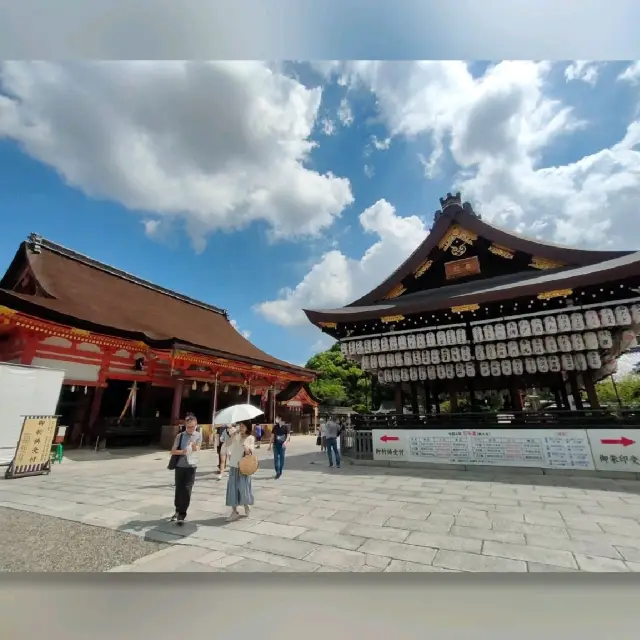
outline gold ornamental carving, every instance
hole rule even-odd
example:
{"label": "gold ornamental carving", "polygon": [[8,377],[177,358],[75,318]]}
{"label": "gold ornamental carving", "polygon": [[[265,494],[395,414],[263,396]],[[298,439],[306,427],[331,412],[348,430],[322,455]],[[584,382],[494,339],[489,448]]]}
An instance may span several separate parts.
{"label": "gold ornamental carving", "polygon": [[508,248],[501,245],[493,244],[489,248],[489,252],[505,259],[513,259],[515,252]]}
{"label": "gold ornamental carving", "polygon": [[5,306],[0,305],[0,316],[13,317],[18,313],[16,311]]}
{"label": "gold ornamental carving", "polygon": [[534,256],[529,266],[538,269],[542,270],[546,270],[553,269],[565,266],[563,263],[556,261],[544,258]]}
{"label": "gold ornamental carving", "polygon": [[388,292],[384,297],[385,300],[389,299],[393,299],[398,297],[403,294],[407,289],[400,283]]}
{"label": "gold ornamental carving", "polygon": [[[438,245],[439,248],[444,251],[451,249],[454,255],[463,255],[466,251],[466,245],[472,245],[477,239],[477,234],[476,234],[465,229],[458,225],[453,225],[447,232]],[[455,248],[453,246],[455,242]]]}
{"label": "gold ornamental carving", "polygon": [[570,296],[574,291],[571,289],[561,289],[559,290],[555,290],[541,293],[536,297],[541,300],[549,300],[554,298]]}
{"label": "gold ornamental carving", "polygon": [[468,305],[463,305],[451,307],[451,312],[456,313],[472,312],[479,310],[480,306],[477,304],[466,304]]}
{"label": "gold ornamental carving", "polygon": [[334,329],[337,327],[337,323],[333,322],[320,322],[317,324],[321,327],[329,329]]}
{"label": "gold ornamental carving", "polygon": [[414,277],[416,278],[420,278],[425,273],[429,270],[433,263],[433,261],[428,259],[428,260],[424,261],[416,270],[414,273]]}
{"label": "gold ornamental carving", "polygon": [[402,315],[395,315],[393,316],[388,316],[382,317],[380,318],[381,322],[385,323],[385,324],[398,322],[404,320],[404,316]]}

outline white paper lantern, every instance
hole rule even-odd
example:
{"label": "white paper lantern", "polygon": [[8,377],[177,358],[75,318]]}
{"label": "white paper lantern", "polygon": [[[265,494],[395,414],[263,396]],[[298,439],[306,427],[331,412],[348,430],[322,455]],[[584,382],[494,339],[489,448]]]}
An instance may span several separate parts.
{"label": "white paper lantern", "polygon": [[489,377],[491,374],[491,369],[488,361],[482,361],[479,365],[480,371],[480,375],[484,377]]}
{"label": "white paper lantern", "polygon": [[515,358],[519,357],[520,353],[518,342],[515,340],[511,340],[507,343],[507,347],[508,353],[510,358]]}
{"label": "white paper lantern", "polygon": [[542,338],[535,337],[537,338],[532,338],[531,343],[533,354],[537,355],[543,355],[545,352],[544,342]]}
{"label": "white paper lantern", "polygon": [[556,373],[562,370],[560,357],[556,355],[551,355],[546,359],[548,359],[549,369],[550,371]]}
{"label": "white paper lantern", "polygon": [[495,344],[496,349],[496,353],[498,358],[501,359],[506,358],[508,355],[508,351],[506,343],[502,342],[499,342]]}
{"label": "white paper lantern", "polygon": [[411,381],[417,381],[418,379],[418,371],[417,367],[411,367],[409,370],[409,376]]}
{"label": "white paper lantern", "polygon": [[524,363],[526,372],[531,375],[537,373],[537,369],[536,362],[535,358],[531,357],[526,357]]}
{"label": "white paper lantern", "polygon": [[400,352],[395,352],[394,356],[395,366],[399,367],[403,366],[404,362],[404,358],[402,353]]}
{"label": "white paper lantern", "polygon": [[476,374],[476,370],[475,366],[473,362],[466,362],[465,365],[465,372],[467,377],[474,377]]}
{"label": "white paper lantern", "polygon": [[395,355],[392,353],[387,353],[386,356],[386,366],[391,368],[395,366]]}
{"label": "white paper lantern", "polygon": [[422,362],[421,352],[419,351],[414,351],[411,353],[412,357],[412,363],[414,366],[418,366],[423,363]]}
{"label": "white paper lantern", "polygon": [[628,326],[632,324],[632,318],[630,313],[628,307],[620,305],[620,306],[615,307],[614,312],[617,326]]}
{"label": "white paper lantern", "polygon": [[392,370],[393,382],[400,382],[401,380],[401,376],[400,369],[395,368]]}
{"label": "white paper lantern", "polygon": [[356,354],[359,355],[360,355],[364,353],[364,349],[363,342],[359,340],[355,342],[356,346]]}
{"label": "white paper lantern", "polygon": [[615,327],[616,323],[615,315],[612,309],[608,308],[604,308],[599,310],[599,314],[602,327]]}
{"label": "white paper lantern", "polygon": [[533,352],[532,348],[531,341],[527,339],[519,340],[519,347],[521,355],[527,357],[533,355]]}
{"label": "white paper lantern", "polygon": [[375,353],[370,356],[370,368],[373,369],[377,369],[378,367],[378,357]]}
{"label": "white paper lantern", "polygon": [[543,322],[545,330],[545,333],[550,334],[554,334],[558,332],[558,328],[557,321],[555,317],[550,315],[544,316]]}
{"label": "white paper lantern", "polygon": [[532,331],[531,330],[531,325],[529,320],[525,319],[521,319],[518,323],[518,329],[520,337],[527,337],[531,336]]}
{"label": "white paper lantern", "polygon": [[472,338],[475,343],[483,342],[484,338],[484,334],[481,326],[476,325],[472,327]]}
{"label": "white paper lantern", "polygon": [[530,320],[531,324],[531,331],[533,336],[539,336],[544,335],[545,331],[543,322],[541,318],[534,318]]}
{"label": "white paper lantern", "polygon": [[509,359],[505,359],[500,361],[501,373],[505,376],[511,376],[513,372],[512,371],[512,365],[510,360]]}
{"label": "white paper lantern", "polygon": [[563,371],[575,371],[575,363],[572,355],[568,353],[563,353],[561,357],[561,363]]}
{"label": "white paper lantern", "polygon": [[450,349],[448,348],[442,348],[440,351],[440,358],[441,362],[446,363],[447,363],[451,362],[451,358]]}
{"label": "white paper lantern", "polygon": [[441,364],[440,364],[436,366],[437,376],[440,379],[446,379],[446,370],[445,365]]}
{"label": "white paper lantern", "polygon": [[375,338],[371,340],[372,352],[377,353],[379,353],[381,349],[380,348],[380,340],[379,338]]}
{"label": "white paper lantern", "polygon": [[455,365],[455,373],[456,377],[461,378],[466,376],[466,372],[465,365],[461,362],[457,362]]}
{"label": "white paper lantern", "polygon": [[507,338],[506,327],[504,323],[497,323],[494,328],[495,338],[497,340],[506,340]]}
{"label": "white paper lantern", "polygon": [[640,324],[640,304],[634,304],[631,308],[631,312],[632,320],[634,324]]}
{"label": "white paper lantern", "polygon": [[388,351],[390,350],[390,346],[388,337],[382,337],[380,340],[380,350],[384,352]]}
{"label": "white paper lantern", "polygon": [[584,331],[586,327],[585,326],[585,322],[582,313],[574,312],[570,316],[571,327],[572,331]]}
{"label": "white paper lantern", "polygon": [[484,339],[487,341],[491,341],[495,340],[495,333],[493,325],[489,324],[485,324],[483,327],[483,331]]}
{"label": "white paper lantern", "polygon": [[450,363],[445,365],[445,367],[446,375],[447,379],[454,379],[455,377],[455,369],[454,364]]}
{"label": "white paper lantern", "polygon": [[552,335],[545,337],[544,341],[545,347],[545,351],[550,354],[558,352],[558,346],[556,337]]}
{"label": "white paper lantern", "polygon": [[560,335],[557,339],[559,350],[564,353],[569,353],[572,349],[572,344],[569,336],[565,335]]}
{"label": "white paper lantern", "polygon": [[403,363],[406,367],[410,367],[412,365],[413,361],[412,355],[411,352],[407,351],[403,353]]}
{"label": "white paper lantern", "polygon": [[419,366],[418,369],[418,374],[419,380],[424,381],[427,379],[427,370],[426,366]]}
{"label": "white paper lantern", "polygon": [[609,349],[613,347],[613,341],[611,331],[605,329],[598,331],[597,336],[599,345],[601,349]]}
{"label": "white paper lantern", "polygon": [[441,330],[436,332],[436,341],[438,346],[446,346],[447,344],[446,336],[446,332],[443,330]]}
{"label": "white paper lantern", "polygon": [[423,334],[418,334],[416,337],[416,348],[421,349],[421,350],[425,348],[426,348],[426,342],[425,335]]}
{"label": "white paper lantern", "polygon": [[356,348],[355,341],[350,341],[346,344],[348,344],[348,354],[351,356],[356,355]]}
{"label": "white paper lantern", "polygon": [[364,351],[365,354],[370,354],[372,350],[371,345],[371,340],[368,339],[363,341]]}
{"label": "white paper lantern", "polygon": [[361,367],[364,370],[368,370],[370,367],[370,357],[367,355],[362,356]]}
{"label": "white paper lantern", "polygon": [[517,359],[513,359],[511,363],[513,375],[519,376],[523,375],[524,371],[524,365],[522,359],[518,358]]}
{"label": "white paper lantern", "polygon": [[492,360],[490,363],[490,372],[492,377],[499,377],[501,374],[501,369],[500,362],[496,360]]}
{"label": "white paper lantern", "polygon": [[536,357],[536,365],[539,372],[543,374],[547,373],[549,371],[549,367],[547,357],[542,355]]}
{"label": "white paper lantern", "polygon": [[344,342],[343,341],[340,345],[340,348],[342,356],[345,357],[347,356],[349,352],[348,348],[348,344]]}
{"label": "white paper lantern", "polygon": [[455,329],[449,329],[447,330],[446,331],[446,337],[447,345],[455,345],[457,342]]}
{"label": "white paper lantern", "polygon": [[462,346],[460,350],[461,356],[462,361],[467,362],[469,362],[472,358],[471,350],[469,346]]}
{"label": "white paper lantern", "polygon": [[406,338],[407,346],[408,349],[412,350],[417,348],[416,339],[416,335],[414,334],[408,334]]}
{"label": "white paper lantern", "polygon": [[578,353],[574,355],[574,362],[575,368],[579,371],[585,371],[588,369],[588,365],[586,357],[584,353]]}
{"label": "white paper lantern", "polygon": [[460,362],[461,360],[461,356],[460,347],[453,347],[450,349],[450,353],[452,362]]}
{"label": "white paper lantern", "polygon": [[597,335],[595,332],[586,332],[583,336],[585,346],[587,350],[598,350],[599,347]]}
{"label": "white paper lantern", "polygon": [[385,373],[387,373],[383,370],[379,370],[377,374],[378,380],[378,381],[380,384],[384,384],[385,382]]}
{"label": "white paper lantern", "polygon": [[421,353],[422,364],[426,365],[430,365],[431,363],[431,356],[430,351],[425,349]]}
{"label": "white paper lantern", "polygon": [[585,325],[587,329],[597,329],[601,327],[600,317],[597,311],[593,309],[585,311]]}
{"label": "white paper lantern", "polygon": [[393,370],[391,369],[386,369],[384,372],[384,378],[386,383],[389,383],[393,381]]}
{"label": "white paper lantern", "polygon": [[431,358],[431,362],[436,365],[440,364],[441,360],[440,355],[440,353],[438,349],[432,349],[430,353]]}
{"label": "white paper lantern", "polygon": [[397,336],[390,336],[389,339],[389,350],[394,351],[398,350],[398,340]]}
{"label": "white paper lantern", "polygon": [[407,349],[408,345],[407,344],[407,336],[404,334],[400,334],[402,335],[397,336],[397,343],[398,349],[403,351]]}
{"label": "white paper lantern", "polygon": [[596,351],[589,351],[586,355],[588,365],[590,369],[597,370],[601,368],[602,362],[599,353]]}
{"label": "white paper lantern", "polygon": [[405,382],[410,380],[409,369],[404,367],[400,369],[401,377],[401,381]]}
{"label": "white paper lantern", "polygon": [[568,314],[559,314],[557,317],[557,323],[559,332],[567,332],[571,330],[571,322],[570,318]]}
{"label": "white paper lantern", "polygon": [[582,335],[577,333],[575,334],[571,334],[571,342],[573,351],[583,351],[585,348],[585,344]]}
{"label": "white paper lantern", "polygon": [[506,325],[507,337],[510,339],[519,338],[518,328],[518,324],[514,321],[509,321]]}
{"label": "white paper lantern", "polygon": [[486,359],[486,353],[485,346],[481,344],[476,344],[474,347],[475,357],[476,359],[481,361]]}
{"label": "white paper lantern", "polygon": [[487,344],[485,348],[487,359],[491,360],[495,360],[497,358],[497,354],[496,347],[494,344],[490,343],[488,344]]}
{"label": "white paper lantern", "polygon": [[456,330],[456,342],[461,345],[465,344],[467,343],[467,339],[466,330],[463,328],[459,328],[457,329]]}
{"label": "white paper lantern", "polygon": [[427,347],[433,347],[437,346],[437,342],[435,334],[432,332],[428,332],[425,336]]}
{"label": "white paper lantern", "polygon": [[432,365],[428,365],[430,366],[427,366],[427,376],[429,380],[434,380],[438,377],[437,376],[436,366]]}

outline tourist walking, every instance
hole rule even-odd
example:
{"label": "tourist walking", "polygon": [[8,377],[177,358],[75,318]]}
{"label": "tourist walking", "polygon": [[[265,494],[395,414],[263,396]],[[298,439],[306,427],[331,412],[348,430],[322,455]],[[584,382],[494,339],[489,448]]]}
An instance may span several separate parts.
{"label": "tourist walking", "polygon": [[334,455],[335,457],[335,463],[337,468],[340,468],[341,462],[341,458],[338,446],[338,437],[342,429],[340,425],[336,420],[334,416],[331,416],[325,425],[325,444],[329,462],[329,467],[334,467]]}
{"label": "tourist walking", "polygon": [[273,427],[269,449],[273,449],[275,474],[275,479],[279,479],[283,472],[286,447],[290,439],[290,432],[288,426],[281,422],[277,422]]}
{"label": "tourist walking", "polygon": [[263,428],[262,424],[257,424],[255,428],[255,432],[256,448],[259,449],[260,447],[261,441],[263,434]]}
{"label": "tourist walking", "polygon": [[216,437],[217,441],[218,467],[218,479],[221,480],[227,466],[228,456],[228,445],[230,438],[228,425],[223,426],[218,428]]}
{"label": "tourist walking", "polygon": [[252,477],[239,472],[239,464],[244,455],[252,455],[254,451],[255,438],[252,434],[252,425],[248,422],[244,422],[229,429],[229,470],[226,497],[226,506],[231,507],[232,511],[228,518],[230,522],[237,520],[240,516],[238,509],[239,505],[244,507],[244,515],[248,517],[250,513],[250,507],[255,503],[252,488]]}
{"label": "tourist walking", "polygon": [[202,434],[196,430],[197,420],[193,414],[188,414],[185,419],[185,430],[180,432],[176,437],[171,454],[173,456],[179,456],[175,468],[175,497],[174,502],[175,512],[170,521],[177,521],[177,524],[182,525],[186,518],[191,499],[192,490],[195,480],[196,470],[198,461],[197,454],[201,447],[202,441]]}
{"label": "tourist walking", "polygon": [[320,449],[321,453],[325,452],[326,450],[326,424],[325,420],[322,420],[320,424]]}

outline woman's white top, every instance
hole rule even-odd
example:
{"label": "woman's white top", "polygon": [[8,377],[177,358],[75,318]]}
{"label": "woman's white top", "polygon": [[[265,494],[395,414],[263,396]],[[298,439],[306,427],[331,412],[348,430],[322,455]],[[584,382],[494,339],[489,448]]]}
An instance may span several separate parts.
{"label": "woman's white top", "polygon": [[247,447],[252,451],[254,450],[255,440],[254,436],[249,436],[243,441],[239,433],[237,433],[228,440],[226,444],[228,448],[230,458],[229,459],[229,467],[238,467],[240,461],[244,455],[245,451],[245,447]]}
{"label": "woman's white top", "polygon": [[323,422],[320,426],[320,436],[322,437],[326,437],[326,424],[324,423]]}

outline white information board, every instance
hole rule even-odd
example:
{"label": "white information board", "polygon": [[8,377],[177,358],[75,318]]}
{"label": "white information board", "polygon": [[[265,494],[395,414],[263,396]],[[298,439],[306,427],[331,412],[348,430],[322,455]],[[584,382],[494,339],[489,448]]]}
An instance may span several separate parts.
{"label": "white information board", "polygon": [[374,460],[473,465],[484,465],[560,469],[595,470],[586,430],[563,430],[487,429],[415,430],[393,430],[372,430]]}
{"label": "white information board", "polygon": [[587,434],[589,439],[596,469],[603,471],[616,471],[640,473],[640,429],[604,429],[602,430],[588,430]]}

